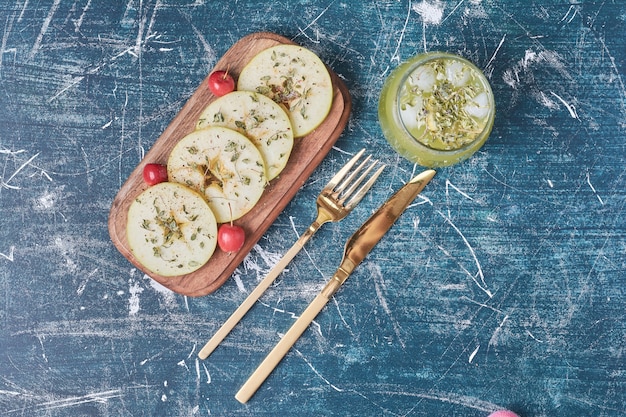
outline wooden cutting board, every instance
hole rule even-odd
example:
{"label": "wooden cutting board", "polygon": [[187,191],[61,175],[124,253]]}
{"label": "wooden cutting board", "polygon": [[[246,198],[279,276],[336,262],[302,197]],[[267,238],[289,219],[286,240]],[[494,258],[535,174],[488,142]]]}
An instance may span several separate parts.
{"label": "wooden cutting board", "polygon": [[[172,277],[165,277],[152,273],[143,267],[131,253],[126,236],[127,213],[130,204],[136,196],[147,188],[141,176],[146,163],[166,163],[171,150],[180,139],[192,132],[203,109],[216,98],[207,87],[207,77],[194,93],[158,139],[139,165],[133,171],[114,199],[110,212],[108,226],[111,240],[120,252],[136,267],[164,286],[179,294],[196,297],[207,295],[217,289],[227,280],[328,153],[346,126],[351,111],[351,99],[346,86],[333,71],[329,69],[334,88],[333,102],[329,115],[317,129],[305,137],[296,139],[288,164],[278,178],[271,181],[257,205],[243,217],[235,222],[246,231],[247,238],[240,252],[228,254],[217,248],[209,262],[193,273]],[[216,64],[214,70],[227,69],[236,79],[243,68],[258,52],[279,44],[294,44],[289,39],[273,33],[259,32],[244,37],[232,46]]]}

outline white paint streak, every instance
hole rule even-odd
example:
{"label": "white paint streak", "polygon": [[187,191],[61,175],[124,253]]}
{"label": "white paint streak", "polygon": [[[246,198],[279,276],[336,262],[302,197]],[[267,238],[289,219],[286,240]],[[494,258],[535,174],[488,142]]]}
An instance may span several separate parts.
{"label": "white paint streak", "polygon": [[46,191],[43,195],[38,198],[37,202],[40,209],[52,209],[55,204],[57,198],[56,194],[49,192],[51,191]]}
{"label": "white paint streak", "polygon": [[[262,248],[259,244],[255,244],[252,251],[244,258],[243,267],[248,270],[256,272],[257,276],[257,279],[261,280],[271,269],[275,265],[279,262],[282,257],[282,254],[268,251]],[[258,255],[266,266],[265,268],[255,261],[254,254]]]}
{"label": "white paint streak", "polygon": [[439,25],[442,21],[443,17],[443,5],[439,2],[433,2],[423,1],[418,4],[413,5],[413,10],[420,15],[422,19],[425,24]]}
{"label": "white paint streak", "polygon": [[338,392],[343,392],[344,390],[340,388],[333,384],[326,378],[313,366],[311,362],[307,360],[301,352],[295,348],[292,348],[303,360],[310,368],[322,381],[333,389]]}
{"label": "white paint streak", "polygon": [[561,97],[552,91],[549,92],[560,101],[566,108],[570,114],[571,117],[575,119],[579,119],[578,114],[577,116],[576,108],[572,105],[568,103]]}
{"label": "white paint streak", "polygon": [[82,11],[82,12],[79,18],[74,22],[75,30],[76,33],[80,32],[80,29],[85,16],[91,5],[92,0],[88,0]]}
{"label": "white paint streak", "polygon": [[235,271],[233,275],[233,277],[235,281],[237,287],[240,292],[245,293],[247,292],[241,278],[241,274],[236,271]]}
{"label": "white paint streak", "polygon": [[579,6],[574,5],[570,5],[570,6],[566,14],[561,18],[560,23],[566,21],[567,24],[571,23],[572,21],[576,16],[579,12]]}
{"label": "white paint streak", "polygon": [[0,252],[0,257],[4,258],[11,262],[15,261],[14,260],[14,254],[15,246],[10,246],[8,254],[7,254]]}
{"label": "white paint streak", "polygon": [[559,104],[554,101],[547,96],[542,90],[539,94],[538,100],[543,106],[553,110],[559,109],[560,108]]}
{"label": "white paint streak", "polygon": [[376,265],[369,269],[371,269],[374,280],[376,294],[380,304],[386,314],[387,314],[391,321],[397,338],[399,342],[403,349],[406,348],[406,345],[402,338],[401,327],[395,319],[384,294],[386,287],[382,274],[380,270]]}
{"label": "white paint streak", "polygon": [[472,363],[474,359],[480,348],[480,343],[470,355],[468,361],[470,363]]}
{"label": "white paint streak", "polygon": [[[22,391],[24,392],[0,390],[0,395],[6,396],[9,395],[16,398],[21,397],[25,397],[34,402],[34,404],[29,406],[22,406],[18,408],[3,409],[4,415],[50,415],[50,410],[61,409],[68,409],[79,405],[92,403],[101,404],[106,404],[110,400],[123,397],[126,391],[133,389],[146,390],[149,386],[133,386],[125,387],[124,390],[118,389],[113,389],[97,392],[88,393],[83,395],[66,396],[54,394],[45,395]],[[51,397],[55,398],[64,397],[60,399],[47,400]],[[39,400],[40,398],[44,401]]]}
{"label": "white paint streak", "polygon": [[506,315],[495,330],[492,335],[489,342],[489,346],[497,346],[498,342],[498,337],[509,317],[510,316]]}
{"label": "white paint streak", "polygon": [[[502,407],[494,403],[488,402],[475,397],[467,396],[451,392],[439,392],[429,389],[428,392],[417,392],[390,390],[384,390],[374,391],[371,393],[383,396],[387,398],[396,397],[400,396],[405,397],[431,400],[440,402],[446,404],[456,404],[471,409],[481,411],[486,413],[493,412],[502,408]],[[409,415],[409,412],[402,415]]]}
{"label": "white paint streak", "polygon": [[85,76],[76,76],[78,77],[74,77],[72,81],[56,92],[53,96],[48,99],[49,104],[50,103],[54,101],[64,93],[71,88],[72,88],[77,85],[84,80]]}
{"label": "white paint streak", "polygon": [[37,37],[29,55],[29,59],[33,59],[36,54],[41,47],[41,45],[43,38],[46,33],[54,15],[60,4],[62,0],[55,0],[48,13],[47,17],[45,18],[39,33]]}
{"label": "white paint streak", "polygon": [[487,304],[480,302],[476,301],[465,296],[462,296],[461,298],[479,306],[483,308],[485,308],[491,310],[500,314],[503,314],[503,312],[499,309],[493,307]]}
{"label": "white paint streak", "polygon": [[462,196],[471,201],[475,201],[468,194],[462,191],[447,179],[446,180],[446,196],[450,195],[449,194],[449,189],[451,188],[453,189]]}
{"label": "white paint streak", "polygon": [[544,343],[544,341],[537,338],[528,330],[526,330],[526,332],[531,338],[539,343]]}
{"label": "white paint streak", "polygon": [[0,154],[4,154],[14,156],[27,151],[24,149],[23,149],[15,151],[8,150],[10,149],[2,148],[4,149],[0,149]]}
{"label": "white paint streak", "polygon": [[15,56],[17,52],[16,48],[11,51],[6,48],[7,42],[12,29],[13,23],[15,17],[12,15],[11,19],[7,18],[7,22],[5,27],[3,36],[2,41],[0,45],[0,69],[2,68],[3,62],[3,57],[5,52],[13,52]]}
{"label": "white paint streak", "polygon": [[457,4],[452,10],[440,23],[444,23],[449,17],[453,15],[456,11],[464,2],[464,0],[460,0]]}
{"label": "white paint streak", "polygon": [[489,60],[485,66],[485,68],[489,68],[495,59],[496,56],[503,44],[506,38],[506,34],[504,34],[500,42]]}
{"label": "white paint streak", "polygon": [[308,36],[305,32],[315,24],[329,9],[332,5],[333,5],[334,1],[331,1],[328,6],[319,13],[307,26],[302,29],[302,28],[298,27],[299,32],[312,42],[315,43],[319,43],[319,37],[315,40]]}
{"label": "white paint streak", "polygon": [[[268,304],[261,301],[259,301],[259,305],[260,304],[271,309],[275,313],[287,314],[288,315],[292,318],[296,320],[300,317],[300,316],[293,312],[289,312],[283,309],[277,308],[278,307],[273,307]],[[312,326],[315,326],[316,329],[318,334],[323,337],[320,324],[314,320],[311,323]],[[280,337],[282,338],[285,334],[279,333]]]}
{"label": "white paint streak", "polygon": [[42,357],[47,364],[48,362],[48,360],[45,347],[44,344],[45,336],[37,336],[37,338],[40,344],[42,352]]}
{"label": "white paint streak", "polygon": [[38,153],[37,153],[30,158],[19,167],[18,168],[6,181],[2,180],[0,183],[1,186],[8,189],[13,189],[17,190],[21,188],[20,187],[9,185],[9,182],[14,178],[27,166],[40,154]]}
{"label": "white paint streak", "polygon": [[77,289],[77,295],[81,296],[84,292],[89,281],[98,271],[98,268],[95,268],[83,281],[79,286]]}
{"label": "white paint streak", "polygon": [[515,69],[508,69],[504,71],[502,78],[505,83],[506,84],[515,89],[516,89],[520,81],[519,74]]}
{"label": "white paint streak", "polygon": [[604,205],[604,202],[602,198],[600,197],[592,183],[591,182],[590,175],[587,171],[586,178],[587,182],[590,188],[596,196],[599,201],[601,205]]}
{"label": "white paint streak", "polygon": [[[477,273],[475,274],[470,273],[467,269],[462,266],[461,267],[465,273],[469,275],[471,279],[475,282],[477,286],[491,298],[493,295],[486,285],[482,268],[473,248],[458,227],[445,215],[441,212],[437,211],[444,219],[457,233],[461,238],[469,250],[471,255],[474,260],[477,267]],[[449,255],[448,251],[444,252]]]}
{"label": "white paint streak", "polygon": [[128,93],[129,92],[125,91],[125,98],[124,103],[122,107],[122,116],[120,134],[120,138],[119,153],[120,157],[118,160],[118,180],[120,188],[122,184],[122,178],[121,176],[123,171],[122,168],[122,160],[121,155],[125,154],[124,153],[124,149],[125,127],[125,120],[126,110],[128,103]]}
{"label": "white paint streak", "polygon": [[351,328],[347,322],[342,312],[338,302],[337,303],[337,299],[334,297],[332,297],[333,302],[335,306],[339,316],[346,329],[348,329],[352,335],[354,335]]}
{"label": "white paint streak", "polygon": [[148,27],[146,33],[146,39],[148,39],[148,37],[152,37],[153,28],[156,21],[157,13],[161,8],[162,4],[162,0],[157,0],[154,6]]}
{"label": "white paint streak", "polygon": [[418,196],[419,201],[415,203],[413,203],[408,206],[407,205],[407,209],[417,206],[427,204],[432,206],[433,205],[431,200],[427,197],[421,194]]}
{"label": "white paint streak", "polygon": [[117,389],[94,393],[90,393],[82,396],[75,396],[62,399],[45,402],[38,404],[37,408],[40,410],[48,410],[73,407],[77,405],[91,403],[97,403],[104,404],[111,399],[123,397],[122,390]]}
{"label": "white paint streak", "polygon": [[129,300],[129,316],[134,316],[139,312],[140,308],[140,300],[139,295],[145,290],[136,282],[132,281],[130,282],[129,291],[130,295]]}
{"label": "white paint streak", "polygon": [[207,380],[206,383],[209,384],[212,382],[212,379],[208,369],[206,366],[207,365],[203,362],[202,364],[206,377]]}
{"label": "white paint streak", "polygon": [[624,99],[626,99],[626,88],[623,81],[621,73],[616,64],[615,59],[612,55],[608,49],[604,40],[601,36],[599,39],[604,51],[607,55],[611,61],[611,65],[616,75],[619,82],[621,88],[622,100],[622,104],[624,107]]}
{"label": "white paint streak", "polygon": [[145,274],[143,278],[148,280],[150,284],[151,288],[153,288],[157,293],[163,297],[164,302],[166,306],[173,307],[177,305],[176,300],[176,293],[154,280],[149,277],[149,276]]}
{"label": "white paint streak", "polygon": [[[398,54],[399,49],[403,40],[408,24],[410,16],[411,11],[410,0],[409,2],[409,7],[404,24],[400,33],[396,47],[391,57],[392,62],[393,61],[400,62],[401,60]],[[384,71],[386,72],[388,68],[389,67]]]}
{"label": "white paint streak", "polygon": [[525,53],[524,57],[521,62],[522,62],[522,66],[525,68],[529,67],[530,63],[538,61],[537,54],[537,53],[531,50],[526,50]]}
{"label": "white paint streak", "polygon": [[198,30],[194,25],[190,23],[190,25],[195,34],[199,40],[206,53],[206,57],[207,61],[211,63],[215,61],[216,59],[216,54],[214,50],[204,37],[204,36],[201,31]]}
{"label": "white paint streak", "polygon": [[520,74],[524,75],[532,71],[534,65],[545,64],[554,70],[555,70],[565,78],[571,81],[572,77],[567,70],[564,61],[559,54],[553,51],[544,50],[537,52],[529,49],[524,52],[524,57],[519,60],[513,67],[504,71],[502,78],[505,83],[516,90],[524,78],[520,78]]}
{"label": "white paint streak", "polygon": [[62,236],[56,236],[54,239],[54,243],[65,260],[65,264],[70,272],[75,273],[78,269],[78,267],[72,258],[72,256],[75,256],[76,252],[75,246],[72,241]]}

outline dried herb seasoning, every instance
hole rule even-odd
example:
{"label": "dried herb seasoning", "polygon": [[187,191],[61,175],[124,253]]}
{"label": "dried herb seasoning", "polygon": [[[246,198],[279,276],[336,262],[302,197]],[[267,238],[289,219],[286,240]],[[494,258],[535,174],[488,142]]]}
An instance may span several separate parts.
{"label": "dried herb seasoning", "polygon": [[416,140],[429,147],[440,150],[456,150],[472,142],[484,129],[487,123],[487,109],[482,109],[487,103],[483,102],[484,92],[483,84],[478,80],[474,70],[465,64],[455,61],[437,59],[424,64],[407,78],[400,92],[399,101],[402,120],[406,127]]}

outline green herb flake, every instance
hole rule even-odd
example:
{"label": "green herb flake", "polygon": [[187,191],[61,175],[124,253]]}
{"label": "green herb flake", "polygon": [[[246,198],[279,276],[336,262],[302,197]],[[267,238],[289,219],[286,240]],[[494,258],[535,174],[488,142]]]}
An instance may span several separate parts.
{"label": "green herb flake", "polygon": [[213,122],[216,123],[223,123],[225,119],[223,114],[220,112],[218,112],[214,114],[213,118]]}

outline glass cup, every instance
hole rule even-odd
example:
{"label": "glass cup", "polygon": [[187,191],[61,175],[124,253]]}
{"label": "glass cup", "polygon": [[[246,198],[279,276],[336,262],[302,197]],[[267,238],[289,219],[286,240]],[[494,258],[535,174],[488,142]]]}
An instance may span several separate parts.
{"label": "glass cup", "polygon": [[480,69],[469,61],[454,54],[439,52],[431,52],[418,55],[399,65],[389,76],[384,83],[379,100],[378,115],[383,134],[391,146],[401,155],[410,161],[426,167],[440,167],[452,165],[468,158],[481,148],[490,134],[495,118],[495,103],[492,91],[488,81]]}

